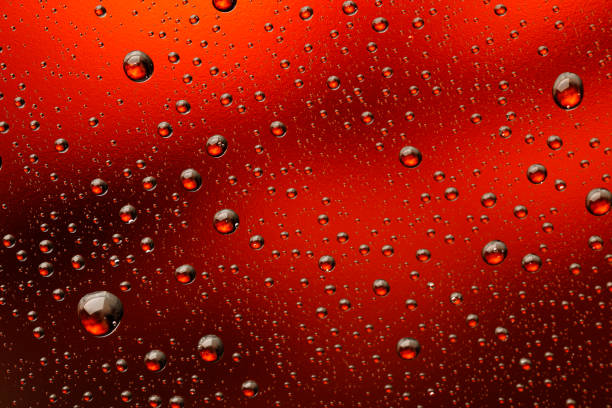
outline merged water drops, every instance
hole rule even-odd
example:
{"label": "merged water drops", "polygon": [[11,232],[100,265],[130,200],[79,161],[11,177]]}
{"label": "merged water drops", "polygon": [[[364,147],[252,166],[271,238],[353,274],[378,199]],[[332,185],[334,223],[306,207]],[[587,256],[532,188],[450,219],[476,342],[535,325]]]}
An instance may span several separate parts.
{"label": "merged water drops", "polygon": [[218,336],[210,334],[202,337],[198,342],[197,349],[201,357],[205,362],[212,363],[219,361],[222,357],[224,352],[224,345],[221,339]]}
{"label": "merged water drops", "polygon": [[98,337],[104,337],[109,335],[118,327],[123,315],[123,306],[118,297],[111,293],[106,291],[96,291],[88,294],[82,297],[78,303],[77,312],[81,323],[86,331],[91,334]]}
{"label": "merged water drops", "polygon": [[128,53],[124,58],[123,65],[123,69],[127,77],[134,82],[145,82],[152,76],[154,69],[154,65],[152,59],[142,51],[136,50]]}
{"label": "merged water drops", "polygon": [[555,102],[561,109],[570,110],[577,108],[583,99],[584,91],[582,79],[576,74],[570,72],[566,72],[559,75],[553,84],[552,95]]}

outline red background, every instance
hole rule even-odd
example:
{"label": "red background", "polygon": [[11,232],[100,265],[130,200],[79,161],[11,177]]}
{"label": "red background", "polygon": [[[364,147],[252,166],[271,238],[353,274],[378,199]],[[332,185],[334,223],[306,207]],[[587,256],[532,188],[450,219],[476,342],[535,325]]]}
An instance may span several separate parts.
{"label": "red background", "polygon": [[[0,344],[0,406],[41,407],[56,393],[59,406],[146,406],[149,395],[160,394],[166,407],[172,395],[183,395],[187,406],[321,406],[564,406],[569,397],[583,407],[610,407],[610,214],[596,218],[586,211],[584,201],[590,189],[610,186],[603,176],[611,171],[610,94],[611,19],[607,1],[505,1],[508,13],[498,17],[489,1],[356,1],[359,8],[354,17],[343,14],[340,1],[277,2],[240,0],[232,13],[218,13],[209,2],[27,1],[11,3],[0,19],[0,116],[11,128],[0,136],[0,233],[17,237],[14,248],[0,248]],[[96,339],[82,330],[75,309],[80,297],[95,290],[109,290],[124,302],[124,318],[110,337]],[[577,110],[565,111],[554,105],[550,91],[557,76],[569,70],[584,80],[585,98]],[[156,68],[150,81],[131,83],[122,71],[123,56],[136,48],[150,55]],[[208,333],[223,338],[226,353],[219,363],[207,366],[197,355],[197,341]],[[241,217],[237,232],[223,237],[212,228],[213,214],[231,207]],[[497,238],[508,245],[508,258],[496,268],[485,264],[480,254],[483,245]],[[416,360],[404,361],[395,352],[396,341],[405,336],[418,338],[423,350]],[[165,351],[169,365],[160,373],[148,373],[142,359],[151,348]],[[424,155],[421,165],[411,170],[400,165],[397,154],[406,145],[416,146]],[[183,189],[179,176],[183,169],[194,168],[203,176],[203,187],[194,194]],[[206,155],[206,140],[215,133],[225,136],[230,147],[222,158]],[[192,285],[180,285],[173,277],[174,268],[189,262],[199,274]],[[545,165],[549,176],[542,185],[531,184],[524,174],[534,162]],[[545,262],[535,275],[521,270],[521,258],[532,252]],[[139,210],[136,222],[127,226],[119,218],[119,209],[129,202]],[[260,393],[250,401],[239,390],[247,378],[259,383]],[[387,279],[392,291],[385,297],[376,297],[371,289],[374,279]],[[99,176],[110,185],[106,196],[95,197],[88,184]],[[338,266],[324,275],[316,265],[322,255],[333,255]],[[103,373],[101,366],[124,358],[129,371]],[[277,119],[288,127],[285,138],[272,137],[268,126]],[[157,123],[168,121],[175,131],[168,140],[157,136]],[[375,33],[370,22],[380,15],[390,21],[387,32]],[[37,264],[52,261],[56,272],[46,279],[38,275]],[[498,204],[488,210],[479,203],[481,195],[495,192]],[[590,250],[587,239],[594,234],[604,238],[603,251]],[[84,270],[72,270],[69,259],[79,253],[87,259]],[[247,243],[255,233],[265,237],[264,248],[255,252]],[[146,255],[138,244],[146,235],[154,239],[155,251]],[[555,152],[545,144],[549,135],[561,136],[564,146]],[[423,264],[414,257],[419,247],[431,250],[432,260]],[[174,108],[180,98],[189,101],[192,112],[182,116]],[[511,213],[515,205],[526,205],[530,215],[521,221]],[[502,343],[493,334],[497,325],[509,329],[509,341]],[[37,245],[43,238],[53,241],[54,252],[43,255]],[[298,10],[308,4],[315,11],[310,21],[301,21]],[[325,82],[331,74],[340,77],[341,89],[330,91]],[[457,187],[460,197],[451,203],[442,194],[447,187]],[[156,176],[157,189],[145,192],[141,179]],[[69,140],[68,153],[55,152],[56,138]],[[479,326],[470,329],[464,320],[470,312],[479,315]],[[55,302],[50,293],[58,287],[67,291],[64,302]],[[225,92],[234,96],[231,106],[223,108],[218,99]],[[465,303],[452,306],[449,294],[461,291]],[[348,298],[354,307],[345,313],[338,308],[339,299]],[[119,401],[123,389],[134,393],[131,405]],[[509,140],[497,136],[501,125],[513,129]],[[530,357],[533,369],[524,372],[517,362]],[[403,303],[410,298],[418,301],[418,310],[408,311]],[[366,126],[359,117],[369,110],[375,122]],[[108,9],[103,19],[93,13],[97,3]],[[315,309],[327,307],[328,319],[317,319]],[[578,277],[568,271],[572,262],[583,266]],[[167,62],[170,51],[181,55],[178,65]],[[554,189],[556,178],[568,183],[565,192]],[[425,20],[419,31],[410,24],[417,15]],[[36,340],[31,331],[39,325],[46,335]],[[15,260],[18,249],[29,253],[25,262]],[[382,246],[393,245],[394,255],[385,258]],[[348,233],[348,243],[336,242],[338,232]],[[359,255],[360,244],[370,245],[370,255]],[[445,181],[433,181],[434,171],[444,171]],[[85,390],[93,393],[93,402],[80,401]],[[323,292],[328,283],[337,286],[334,296]],[[299,191],[295,200],[285,196],[288,187]],[[474,112],[483,116],[480,125],[469,121]],[[329,225],[318,224],[319,214],[329,215]],[[123,280],[132,283],[130,292],[120,292]],[[118,267],[109,265],[112,254],[122,259]],[[112,242],[113,233],[125,237],[120,246]],[[365,49],[371,40],[379,47],[374,54]],[[29,310],[38,312],[38,321],[27,321]],[[381,75],[385,66],[394,70],[390,79]],[[541,57],[536,50],[544,44],[550,53]],[[25,107],[15,107],[14,98],[24,97]],[[546,221],[555,227],[550,234],[541,229]],[[257,90],[266,94],[264,102],[254,100]],[[185,73],[194,76],[191,85],[182,82]],[[263,284],[268,276],[276,282],[270,289]],[[259,166],[264,174],[258,179],[251,171]],[[194,13],[200,18],[198,25],[188,23]],[[40,130],[30,129],[31,120],[40,122]],[[423,192],[431,195],[430,203],[421,202]],[[77,225],[76,233],[67,232],[69,222]],[[132,170],[132,178],[122,176],[124,167]],[[414,269],[421,275],[415,282],[409,276]],[[94,128],[87,121],[93,116],[100,121]],[[414,112],[414,121],[405,120],[406,111]]]}

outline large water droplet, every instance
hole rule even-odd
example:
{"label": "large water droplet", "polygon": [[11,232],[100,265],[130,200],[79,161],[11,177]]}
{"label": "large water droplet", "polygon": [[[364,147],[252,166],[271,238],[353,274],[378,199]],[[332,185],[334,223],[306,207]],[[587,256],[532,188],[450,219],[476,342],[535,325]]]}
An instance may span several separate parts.
{"label": "large water droplet", "polygon": [[601,216],[606,214],[609,212],[612,205],[612,193],[608,190],[604,188],[596,188],[587,193],[585,204],[588,211],[592,214],[596,216]]}
{"label": "large water droplet", "polygon": [[124,59],[123,68],[125,73],[128,78],[135,82],[143,82],[148,80],[152,76],[154,69],[154,65],[152,60],[148,55],[141,51],[136,50],[127,54]]}
{"label": "large water droplet", "polygon": [[553,99],[558,106],[566,110],[571,110],[577,108],[581,102],[584,94],[583,83],[580,77],[574,73],[566,72],[559,75],[555,81],[552,90]]}
{"label": "large water droplet", "polygon": [[503,262],[507,255],[507,246],[501,241],[497,240],[493,240],[488,243],[483,247],[482,252],[482,257],[485,262],[490,265],[497,265]]}
{"label": "large water droplet", "polygon": [[83,296],[79,301],[77,310],[80,321],[86,331],[95,336],[100,337],[108,336],[117,328],[123,315],[123,307],[121,302],[116,296],[109,292],[105,291],[97,291]]}
{"label": "large water droplet", "polygon": [[224,350],[224,346],[222,340],[218,336],[214,335],[206,335],[199,340],[197,348],[199,353],[201,357],[204,361],[212,363],[216,362],[220,360],[223,354]]}
{"label": "large water droplet", "polygon": [[420,343],[416,339],[408,337],[404,337],[399,340],[396,347],[397,352],[400,357],[408,360],[413,359],[417,357],[421,350]]}

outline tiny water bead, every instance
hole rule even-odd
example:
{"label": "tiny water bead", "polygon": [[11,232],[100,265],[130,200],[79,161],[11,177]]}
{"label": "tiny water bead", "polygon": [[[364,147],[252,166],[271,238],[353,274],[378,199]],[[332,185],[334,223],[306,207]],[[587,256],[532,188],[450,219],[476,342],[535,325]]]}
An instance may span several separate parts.
{"label": "tiny water bead", "polygon": [[586,208],[592,215],[598,216],[602,216],[608,213],[612,205],[612,193],[608,190],[604,188],[594,188],[587,194],[585,202]]}
{"label": "tiny water bead", "polygon": [[527,173],[527,177],[530,182],[534,184],[540,184],[544,182],[547,176],[547,169],[543,165],[539,164],[534,164],[528,167]]}
{"label": "tiny water bead", "polygon": [[145,82],[152,76],[154,69],[154,65],[152,59],[142,51],[136,50],[128,53],[124,58],[123,65],[123,69],[127,77],[134,82]]}
{"label": "tiny water bead", "polygon": [[104,337],[109,335],[118,327],[123,315],[123,306],[119,298],[107,291],[98,291],[87,294],[80,299],[77,309],[78,316],[82,325],[87,332],[97,337]]}
{"label": "tiny water bead", "polygon": [[397,343],[396,350],[400,357],[407,360],[411,360],[417,357],[421,351],[421,347],[420,343],[415,338],[405,337],[400,339]]}
{"label": "tiny water bead", "polygon": [[493,240],[488,243],[483,247],[482,252],[482,257],[485,262],[490,265],[497,265],[502,263],[505,259],[507,255],[507,248],[506,244],[501,241],[497,240]]}
{"label": "tiny water bead", "polygon": [[566,72],[559,75],[553,84],[552,95],[555,102],[559,107],[565,110],[572,110],[578,107],[583,99],[584,91],[582,79],[576,74],[570,72]]}
{"label": "tiny water bead", "polygon": [[184,188],[189,191],[195,192],[201,187],[202,183],[202,179],[200,175],[196,170],[190,168],[182,171],[180,176],[181,182]]}
{"label": "tiny water bead", "polygon": [[216,231],[222,234],[230,234],[234,232],[237,228],[239,224],[239,218],[236,212],[230,209],[222,209],[215,214],[213,220],[213,224]]}
{"label": "tiny water bead", "polygon": [[144,360],[145,365],[148,370],[152,372],[161,372],[166,366],[167,362],[167,358],[164,352],[159,350],[155,349],[150,351],[145,355]]}
{"label": "tiny water bead", "polygon": [[217,336],[212,334],[201,337],[199,341],[197,347],[198,352],[203,360],[208,363],[213,363],[218,361],[222,358],[224,351],[224,345],[221,339]]}
{"label": "tiny water bead", "polygon": [[416,148],[412,146],[405,146],[400,150],[399,157],[400,163],[406,167],[411,168],[417,167],[421,163],[422,159],[422,155],[420,151]]}

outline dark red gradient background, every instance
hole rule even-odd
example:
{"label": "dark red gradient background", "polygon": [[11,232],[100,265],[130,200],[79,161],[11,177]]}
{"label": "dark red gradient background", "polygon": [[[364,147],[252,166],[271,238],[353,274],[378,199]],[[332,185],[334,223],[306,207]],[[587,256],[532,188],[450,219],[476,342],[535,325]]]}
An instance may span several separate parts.
{"label": "dark red gradient background", "polygon": [[[610,330],[611,214],[595,218],[585,210],[585,195],[595,187],[611,188],[604,175],[612,171],[610,80],[612,24],[608,1],[503,1],[509,12],[501,17],[494,14],[495,1],[355,0],[359,8],[354,17],[343,14],[340,1],[239,1],[232,13],[218,13],[208,1],[25,1],[7,4],[0,18],[0,120],[9,123],[9,132],[0,135],[0,233],[17,237],[15,248],[0,248],[0,407],[46,407],[55,393],[58,407],[146,407],[149,395],[185,397],[185,406],[266,407],[451,407],[564,407],[570,398],[580,407],[610,407]],[[75,309],[83,294],[107,289],[122,300],[125,314],[118,330],[100,340],[84,332]],[[569,70],[584,80],[585,98],[576,111],[562,111],[552,101],[551,88],[558,75]],[[123,56],[134,49],[148,53],[155,63],[154,75],[146,83],[129,82],[122,70]],[[226,354],[218,364],[205,364],[196,353],[197,341],[208,333],[223,338]],[[237,232],[223,237],[212,228],[213,214],[224,207],[234,209],[241,218]],[[494,238],[506,242],[509,257],[497,268],[485,264],[479,252]],[[407,336],[420,340],[422,352],[413,362],[400,359],[394,350],[398,340]],[[148,373],[142,358],[151,349],[164,350],[170,362],[162,373]],[[397,154],[406,145],[416,146],[424,156],[420,166],[411,170],[400,165]],[[222,158],[207,156],[205,142],[213,134],[224,135],[230,146]],[[203,188],[193,193],[183,190],[179,176],[186,167],[202,174]],[[199,272],[192,285],[180,285],[173,277],[174,268],[188,262]],[[525,170],[536,162],[548,168],[548,178],[541,186],[529,183]],[[539,273],[526,273],[520,261],[528,253],[538,254],[544,262]],[[119,220],[119,209],[129,202],[139,210],[136,222],[128,226]],[[258,382],[261,393],[249,401],[239,389],[247,378]],[[374,279],[387,279],[392,289],[387,297],[376,297],[371,289]],[[93,196],[88,184],[99,176],[110,186],[104,197]],[[317,260],[331,254],[338,265],[330,274],[319,271]],[[288,128],[285,138],[274,138],[268,127],[277,119]],[[55,273],[46,279],[38,274],[37,265],[45,260],[54,263]],[[175,132],[168,140],[157,136],[157,123],[170,122]],[[373,18],[388,18],[389,30],[379,34],[370,27]],[[479,198],[490,191],[499,198],[494,208],[484,209]],[[247,243],[255,233],[265,237],[264,249],[253,251]],[[561,136],[564,147],[555,152],[545,144],[549,135]],[[84,270],[74,271],[69,260],[78,253],[87,258]],[[605,240],[602,251],[590,250],[587,239],[596,234]],[[156,249],[148,255],[139,248],[141,238],[152,237]],[[515,205],[526,205],[530,214],[523,221],[512,216]],[[141,185],[145,176],[157,177],[157,188],[147,193]],[[175,103],[183,98],[192,105],[188,115],[176,113]],[[50,255],[39,252],[38,243],[49,238],[56,248]],[[498,325],[509,329],[509,341],[501,343],[493,333]],[[415,252],[422,247],[432,252],[429,263],[417,262]],[[301,21],[298,10],[307,4],[315,11],[311,20]],[[445,188],[457,187],[460,197],[452,203],[443,197]],[[341,79],[340,90],[329,90],[325,80],[333,74]],[[56,138],[69,140],[68,153],[55,152]],[[65,300],[57,303],[50,294],[56,287],[66,290]],[[223,92],[233,95],[233,105],[224,108],[218,100]],[[128,371],[120,374],[113,365],[120,357],[128,361]],[[465,324],[468,313],[478,314],[480,323],[473,329]],[[452,306],[449,294],[461,291],[465,303]],[[501,125],[513,129],[509,140],[497,136]],[[417,31],[411,24],[414,17],[423,17],[425,26]],[[135,396],[130,404],[119,401],[124,389]],[[533,369],[524,372],[518,362],[530,357]],[[93,13],[97,3],[108,9],[103,19]],[[359,117],[368,110],[375,121],[366,126]],[[417,311],[406,310],[406,298],[418,301]],[[169,51],[181,55],[178,65],[167,61]],[[322,305],[330,314],[319,320],[314,311]],[[353,308],[343,313],[338,304],[345,297]],[[557,178],[568,183],[564,192],[554,189]],[[36,340],[31,331],[39,325],[46,335]],[[573,262],[583,267],[576,277],[568,269]],[[339,231],[350,235],[343,245],[335,240]],[[385,258],[382,246],[393,245],[394,255]],[[370,245],[369,256],[359,255],[360,244]],[[285,196],[288,187],[299,191],[295,200]],[[320,213],[329,216],[328,226],[316,222]],[[469,121],[474,112],[483,116],[480,125]],[[28,251],[25,262],[15,259],[18,250]],[[129,293],[119,290],[123,280],[132,283]],[[435,171],[446,173],[442,183],[432,179]],[[37,322],[26,319],[31,309],[39,313]],[[374,54],[365,49],[371,40],[379,47]],[[112,234],[122,234],[123,244],[113,244]],[[264,103],[254,100],[257,90],[266,94]],[[335,295],[324,293],[327,284],[336,285]],[[14,98],[24,97],[25,107],[15,107]],[[116,268],[109,263],[114,254],[122,260]],[[554,225],[552,233],[542,231],[545,221]],[[81,401],[86,390],[93,394],[92,402]],[[549,55],[539,56],[539,46],[548,46]],[[194,76],[191,85],[182,82],[185,73]],[[381,75],[387,66],[394,71],[389,79]],[[40,122],[40,130],[30,130],[31,120]],[[114,367],[110,373],[101,372],[105,362]],[[194,13],[200,18],[198,25],[188,23]],[[96,128],[87,123],[92,116],[100,121]],[[414,121],[405,120],[406,111],[414,112]]]}

